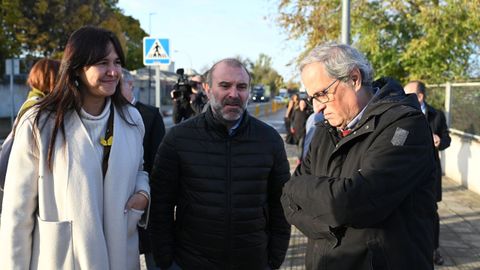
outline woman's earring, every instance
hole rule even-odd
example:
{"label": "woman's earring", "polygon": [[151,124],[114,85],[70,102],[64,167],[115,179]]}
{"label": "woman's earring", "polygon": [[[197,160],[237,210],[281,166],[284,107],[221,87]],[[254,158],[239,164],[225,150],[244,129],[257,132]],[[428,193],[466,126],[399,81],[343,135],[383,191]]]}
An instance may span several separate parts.
{"label": "woman's earring", "polygon": [[74,82],[77,88],[78,86],[79,88],[79,83],[77,79],[76,78]]}

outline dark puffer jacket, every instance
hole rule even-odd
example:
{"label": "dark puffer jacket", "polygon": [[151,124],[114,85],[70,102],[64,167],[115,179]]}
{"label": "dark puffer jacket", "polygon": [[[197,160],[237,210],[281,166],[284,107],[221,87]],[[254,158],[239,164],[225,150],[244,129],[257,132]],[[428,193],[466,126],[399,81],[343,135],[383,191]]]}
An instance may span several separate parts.
{"label": "dark puffer jacket", "polygon": [[[150,214],[152,247],[155,260],[160,267],[167,268],[173,260],[185,269],[264,269],[268,266],[275,269],[279,267],[283,261],[288,245],[290,233],[290,225],[286,222],[280,202],[280,198],[283,185],[290,178],[289,167],[282,139],[274,129],[246,113],[234,135],[229,136],[225,127],[215,120],[209,108],[205,113],[171,128],[159,148],[151,176],[151,187],[152,201]],[[174,209],[176,205],[176,210],[174,222]]]}
{"label": "dark puffer jacket", "polygon": [[338,270],[348,269],[365,270],[389,269],[394,270],[420,270],[433,269],[433,231],[435,204],[433,188],[435,167],[433,142],[429,126],[414,95],[406,96],[401,86],[393,80],[382,79],[374,84],[380,88],[366,109],[362,118],[351,134],[341,139],[338,137],[336,129],[326,124],[318,126],[306,158],[289,182],[285,184],[282,202],[288,221],[300,229],[309,239],[307,249],[306,263],[307,269]]}

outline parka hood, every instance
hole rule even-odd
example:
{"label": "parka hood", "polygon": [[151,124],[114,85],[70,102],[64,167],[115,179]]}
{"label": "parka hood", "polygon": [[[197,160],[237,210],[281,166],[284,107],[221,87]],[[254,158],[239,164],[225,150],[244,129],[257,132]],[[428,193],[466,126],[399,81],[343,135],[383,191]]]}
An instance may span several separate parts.
{"label": "parka hood", "polygon": [[366,110],[365,114],[369,115],[372,114],[380,114],[393,106],[409,106],[414,108],[420,111],[420,105],[417,98],[415,94],[405,94],[403,87],[395,79],[388,77],[383,77],[373,82],[373,89],[378,88],[377,92],[372,99]]}

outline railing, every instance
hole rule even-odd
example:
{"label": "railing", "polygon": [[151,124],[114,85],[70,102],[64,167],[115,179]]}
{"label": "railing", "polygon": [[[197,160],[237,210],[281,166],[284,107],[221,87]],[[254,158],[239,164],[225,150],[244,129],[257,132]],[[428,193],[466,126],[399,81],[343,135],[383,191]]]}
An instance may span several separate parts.
{"label": "railing", "polygon": [[[286,104],[282,102],[272,101],[271,102],[265,103],[250,103],[249,106],[249,111],[256,117],[263,116],[267,116],[270,114],[272,114],[286,106]],[[252,111],[252,106],[254,107]]]}
{"label": "railing", "polygon": [[480,82],[460,83],[450,83],[448,82],[444,84],[428,85],[427,96],[427,101],[435,107],[444,110],[447,122],[451,132],[458,135],[480,141]]}

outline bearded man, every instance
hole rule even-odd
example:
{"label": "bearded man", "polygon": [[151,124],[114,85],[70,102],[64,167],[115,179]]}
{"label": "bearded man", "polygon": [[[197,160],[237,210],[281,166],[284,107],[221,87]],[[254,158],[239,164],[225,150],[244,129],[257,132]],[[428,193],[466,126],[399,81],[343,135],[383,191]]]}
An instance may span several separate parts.
{"label": "bearded man", "polygon": [[151,240],[155,260],[158,266],[163,269],[278,269],[283,262],[288,246],[290,234],[290,226],[286,221],[281,207],[280,198],[283,185],[290,177],[289,166],[283,142],[276,130],[247,113],[251,76],[239,60],[227,58],[215,63],[208,73],[206,92],[210,101],[206,112],[172,127],[159,147],[150,179],[152,204],[150,213],[151,227]]}

